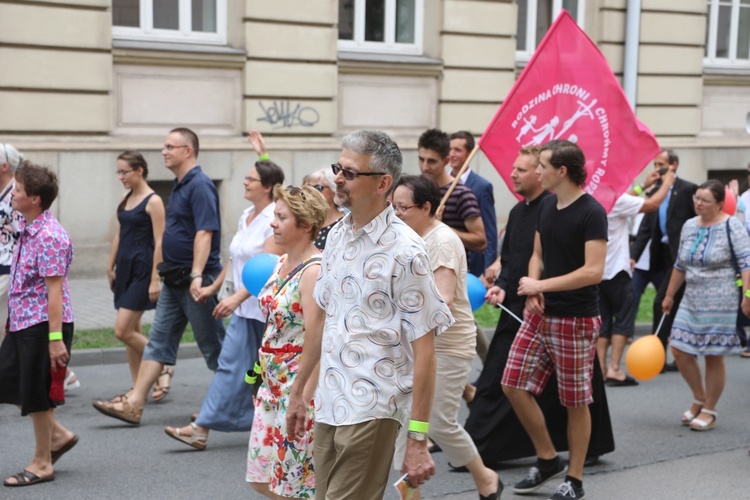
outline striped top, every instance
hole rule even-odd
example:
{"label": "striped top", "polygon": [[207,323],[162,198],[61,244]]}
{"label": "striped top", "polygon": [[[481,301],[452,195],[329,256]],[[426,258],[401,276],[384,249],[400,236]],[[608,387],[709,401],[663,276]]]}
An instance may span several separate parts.
{"label": "striped top", "polygon": [[[464,185],[458,184],[447,201],[443,213],[442,222],[452,228],[460,231],[467,232],[465,221],[473,217],[481,217],[481,211],[477,200],[471,189]],[[450,183],[440,188],[441,197],[445,195],[450,185]]]}

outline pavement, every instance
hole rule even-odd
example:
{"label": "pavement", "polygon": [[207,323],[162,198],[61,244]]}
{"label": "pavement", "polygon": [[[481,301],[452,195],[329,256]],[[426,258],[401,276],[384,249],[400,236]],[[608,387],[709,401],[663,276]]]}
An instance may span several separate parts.
{"label": "pavement", "polygon": [[[127,365],[111,357],[96,363],[81,363],[84,353],[76,350],[72,360],[82,387],[69,394],[67,403],[57,411],[59,420],[80,436],[81,442],[56,465],[56,482],[14,490],[0,487],[0,498],[33,499],[157,498],[161,499],[260,498],[244,482],[248,433],[211,433],[207,450],[200,453],[165,436],[163,425],[186,425],[190,414],[199,408],[212,377],[199,357],[180,356],[171,392],[162,404],[147,404],[141,426],[135,427],[102,416],[91,407],[91,401],[116,395],[131,384]],[[617,449],[584,472],[586,499],[750,499],[746,479],[749,465],[750,428],[746,417],[750,399],[747,383],[750,378],[750,361],[734,356],[726,358],[727,384],[720,403],[717,429],[698,433],[680,425],[680,416],[693,399],[679,373],[667,373],[633,387],[606,388]],[[5,405],[0,408],[0,479],[21,470],[31,457],[33,436],[30,419],[20,418],[17,408]],[[73,280],[71,286],[79,328],[111,326],[114,314],[106,284],[95,280]],[[477,498],[470,474],[452,472],[444,453],[435,453],[436,474],[422,489],[423,498],[459,500]],[[507,462],[497,471],[507,486],[502,498],[516,498],[510,486],[524,477],[532,459]],[[543,500],[553,493],[557,484],[550,484],[526,498]],[[477,377],[482,365],[475,359],[471,377]],[[469,411],[462,402],[459,422],[464,422]],[[384,499],[398,498],[390,485]],[[393,470],[391,484],[400,474]]]}

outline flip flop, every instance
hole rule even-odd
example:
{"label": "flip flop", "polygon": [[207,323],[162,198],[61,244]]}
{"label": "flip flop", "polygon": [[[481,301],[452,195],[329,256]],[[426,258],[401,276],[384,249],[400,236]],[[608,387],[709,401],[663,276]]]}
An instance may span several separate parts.
{"label": "flip flop", "polygon": [[741,359],[742,358],[750,359],[750,351],[743,351],[740,355]]}
{"label": "flip flop", "polygon": [[[41,477],[27,470],[25,470],[10,477],[3,482],[3,485],[7,487],[20,487],[29,486],[35,484],[54,481],[55,477],[54,473],[45,477]],[[8,483],[9,479],[15,479],[17,483]]]}
{"label": "flip flop", "polygon": [[613,387],[624,386],[638,386],[639,384],[635,379],[628,375],[627,374],[624,380],[620,380],[609,378],[605,381],[605,385]]}
{"label": "flip flop", "polygon": [[57,451],[51,451],[51,456],[52,464],[55,464],[64,454],[72,449],[78,442],[78,437],[74,434],[73,437],[64,445]]}

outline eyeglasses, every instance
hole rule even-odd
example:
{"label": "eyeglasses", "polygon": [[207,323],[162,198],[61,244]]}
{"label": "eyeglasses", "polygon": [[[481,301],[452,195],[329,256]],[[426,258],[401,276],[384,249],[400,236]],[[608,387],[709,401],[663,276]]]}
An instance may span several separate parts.
{"label": "eyeglasses", "polygon": [[365,176],[376,176],[385,175],[385,173],[379,172],[357,172],[344,168],[337,163],[331,165],[334,175],[338,175],[339,172],[341,172],[344,178],[348,181],[353,181],[356,177]]}
{"label": "eyeglasses", "polygon": [[133,172],[132,168],[131,170],[117,170],[115,171],[117,175],[118,176],[124,176],[131,172]]}
{"label": "eyeglasses", "polygon": [[191,147],[188,145],[164,145],[162,151],[165,151],[170,152],[174,149],[180,148],[184,148]]}
{"label": "eyeglasses", "polygon": [[324,192],[322,191],[327,187],[319,184],[315,184],[317,185],[313,185],[311,186],[320,192]]}
{"label": "eyeglasses", "polygon": [[305,200],[306,200],[306,196],[303,190],[299,187],[293,186],[294,185],[290,185],[286,187],[286,189],[290,195],[295,196],[300,196]]}
{"label": "eyeglasses", "polygon": [[413,204],[411,205],[405,205],[407,206],[399,205],[393,205],[393,208],[395,212],[400,213],[406,212],[408,210],[415,207],[420,206],[417,204]]}
{"label": "eyeglasses", "polygon": [[249,183],[254,182],[261,182],[261,180],[260,179],[249,176],[245,176],[247,177],[244,177],[244,180]]}
{"label": "eyeglasses", "polygon": [[703,198],[696,196],[698,195],[693,195],[693,197],[692,197],[694,202],[697,203],[699,202],[705,204],[709,204],[716,203],[715,201],[711,200],[707,200]]}

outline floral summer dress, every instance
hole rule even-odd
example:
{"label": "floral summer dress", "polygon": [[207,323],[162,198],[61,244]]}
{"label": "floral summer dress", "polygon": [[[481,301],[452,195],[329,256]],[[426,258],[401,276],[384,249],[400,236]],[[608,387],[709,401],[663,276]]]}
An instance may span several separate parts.
{"label": "floral summer dress", "polygon": [[263,379],[255,401],[255,415],[250,438],[246,481],[269,484],[270,491],[284,497],[315,498],[315,478],[312,457],[314,404],[309,405],[306,435],[299,440],[289,441],[287,432],[286,415],[291,386],[298,372],[304,339],[304,318],[299,291],[299,281],[307,268],[320,262],[320,256],[313,257],[280,289],[285,280],[279,278],[278,271],[288,257],[283,256],[279,261],[273,274],[259,295],[260,306],[268,318],[259,357]]}

